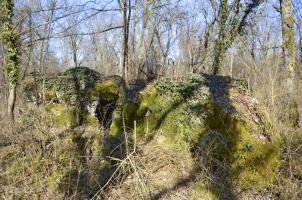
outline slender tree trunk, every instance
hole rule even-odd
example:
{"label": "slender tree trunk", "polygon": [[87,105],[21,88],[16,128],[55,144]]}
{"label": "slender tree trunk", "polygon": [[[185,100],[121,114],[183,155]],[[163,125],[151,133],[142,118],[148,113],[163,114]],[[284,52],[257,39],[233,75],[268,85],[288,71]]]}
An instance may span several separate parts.
{"label": "slender tree trunk", "polygon": [[299,45],[298,43],[299,55],[298,60],[301,65],[302,62],[302,31],[301,33],[302,29],[301,31],[302,26],[302,22],[299,18],[296,23],[297,27],[298,34],[299,38]]}
{"label": "slender tree trunk", "polygon": [[123,69],[122,76],[127,82],[127,76],[126,78],[127,72],[127,58],[128,54],[127,49],[128,49],[127,34],[127,0],[123,0],[122,7],[122,21],[123,27],[122,40],[123,58],[122,62]]}
{"label": "slender tree trunk", "polygon": [[280,0],[281,13],[282,17],[282,24],[283,46],[284,54],[285,76],[284,85],[287,92],[287,95],[289,99],[289,117],[290,123],[294,126],[298,126],[299,116],[297,109],[297,103],[295,98],[296,86],[295,76],[296,76],[295,47],[294,41],[293,20],[292,1],[290,0]]}
{"label": "slender tree trunk", "polygon": [[228,0],[221,0],[220,3],[220,10],[219,29],[219,35],[215,45],[215,53],[213,65],[213,73],[216,75],[222,75],[223,73],[223,67],[225,58],[225,54],[227,46],[226,47],[227,41],[226,26],[228,15]]}
{"label": "slender tree trunk", "polygon": [[231,7],[233,7],[233,12],[229,14],[228,5],[228,0],[220,0],[220,4],[219,13],[220,14],[218,23],[219,29],[218,39],[216,40],[215,47],[215,53],[214,60],[212,68],[214,74],[223,75],[223,67],[225,58],[225,54],[228,47],[230,47],[236,38],[237,35],[242,32],[243,27],[245,26],[249,15],[264,1],[262,0],[256,0],[250,1],[246,6],[246,10],[245,8],[241,14],[242,2],[239,0],[233,1]]}
{"label": "slender tree trunk", "polygon": [[22,77],[21,81],[22,80],[24,80],[27,74],[28,70],[29,67],[31,63],[31,59],[33,50],[33,33],[32,26],[33,28],[32,23],[32,5],[30,1],[29,10],[30,10],[29,17],[29,30],[30,28],[29,35],[29,40],[30,46],[28,52],[28,59],[26,64],[25,67]]}
{"label": "slender tree trunk", "polygon": [[14,122],[15,118],[14,117],[14,113],[16,98],[16,84],[12,85],[11,84],[8,96],[8,106],[7,110],[9,119],[11,122]]}
{"label": "slender tree trunk", "polygon": [[4,48],[5,62],[7,77],[8,84],[9,89],[8,96],[8,106],[7,113],[8,111],[8,116],[12,123],[14,122],[14,111],[16,99],[16,90],[19,73],[20,53],[20,43],[17,36],[13,29],[12,19],[14,10],[14,5],[13,0],[2,0],[1,4],[2,26],[2,36]]}
{"label": "slender tree trunk", "polygon": [[[128,67],[128,52],[129,46],[128,48],[129,34],[129,28],[131,11],[130,4],[128,9],[128,4],[131,1],[127,2],[129,0],[122,0],[119,2],[120,4],[122,19],[122,26],[123,26],[121,34],[122,50],[122,54],[120,62],[120,66],[122,74],[122,76],[126,82],[127,84],[128,79],[127,75]],[[128,14],[127,12],[128,10]]]}
{"label": "slender tree trunk", "polygon": [[[152,17],[155,11],[155,5],[156,7],[155,1],[144,0],[143,6],[142,23],[140,38],[139,46],[138,59],[139,66],[137,77],[139,79],[141,79],[148,74],[143,71],[149,71],[147,70],[144,69],[147,67],[147,61],[149,46],[150,48],[153,38],[153,32],[155,31],[147,31],[150,18]],[[152,7],[149,9],[150,5]],[[144,36],[146,35],[147,37]]]}

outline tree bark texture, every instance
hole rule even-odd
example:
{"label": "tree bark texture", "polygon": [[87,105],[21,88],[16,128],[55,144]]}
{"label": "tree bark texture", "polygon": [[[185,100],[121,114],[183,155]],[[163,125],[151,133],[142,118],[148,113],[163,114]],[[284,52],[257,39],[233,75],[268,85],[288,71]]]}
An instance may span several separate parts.
{"label": "tree bark texture", "polygon": [[292,0],[280,0],[281,13],[282,17],[282,25],[283,45],[284,57],[285,75],[284,86],[287,93],[289,100],[289,121],[293,126],[297,126],[299,115],[297,109],[297,103],[295,99],[296,83],[295,79],[296,73],[295,49],[294,33],[293,28],[294,21],[293,17],[292,4]]}
{"label": "tree bark texture", "polygon": [[227,40],[227,30],[226,24],[227,26],[228,10],[228,1],[226,0],[221,0],[220,3],[220,15],[218,24],[219,26],[219,33],[217,41],[216,39],[215,50],[215,55],[213,65],[213,73],[216,75],[222,75],[223,73],[223,65],[224,63]]}
{"label": "tree bark texture", "polygon": [[16,99],[16,90],[19,73],[20,55],[20,44],[19,39],[13,28],[12,18],[14,11],[14,5],[13,0],[3,0],[1,3],[2,26],[1,33],[4,47],[5,63],[8,85],[9,89],[8,96],[8,108],[7,108],[9,119],[14,123],[14,111]]}

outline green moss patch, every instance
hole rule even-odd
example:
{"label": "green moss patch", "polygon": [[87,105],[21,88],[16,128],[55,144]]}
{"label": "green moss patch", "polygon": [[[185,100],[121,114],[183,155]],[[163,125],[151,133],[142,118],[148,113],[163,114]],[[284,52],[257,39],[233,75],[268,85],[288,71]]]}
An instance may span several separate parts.
{"label": "green moss patch", "polygon": [[[158,81],[147,86],[144,90],[139,93],[135,106],[125,106],[124,109],[125,126],[134,129],[133,125],[136,120],[136,125],[137,137],[147,136],[154,133],[164,136],[166,143],[176,145],[180,147],[190,145],[194,153],[201,149],[211,151],[211,156],[224,165],[223,169],[217,163],[213,163],[215,169],[213,172],[219,168],[224,171],[225,179],[231,182],[234,187],[246,188],[265,187],[270,186],[276,177],[279,164],[279,156],[280,142],[279,133],[271,125],[269,118],[264,109],[259,106],[256,100],[246,94],[246,82],[238,80],[233,80],[227,77],[221,77],[205,75],[194,75],[180,81],[168,80]],[[119,115],[118,119],[111,124],[111,131],[116,133],[123,131],[123,124]],[[197,153],[195,156],[202,156]]]}

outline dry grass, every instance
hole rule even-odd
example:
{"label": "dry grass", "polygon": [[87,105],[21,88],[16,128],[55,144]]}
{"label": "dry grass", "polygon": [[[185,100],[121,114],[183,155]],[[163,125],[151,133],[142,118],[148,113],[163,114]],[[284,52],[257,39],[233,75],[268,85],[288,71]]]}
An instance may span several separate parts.
{"label": "dry grass", "polygon": [[[68,198],[75,199],[87,198],[87,194],[92,193],[91,185],[98,184],[100,174],[96,166],[99,166],[99,158],[89,157],[91,151],[81,152],[78,143],[72,141],[72,132],[69,130],[55,129],[49,126],[44,123],[45,112],[36,108],[33,110],[23,108],[22,118],[19,116],[13,127],[2,117],[0,121],[1,128],[0,135],[0,199],[64,199]],[[85,136],[86,140],[85,145],[90,144],[89,136]],[[91,133],[86,130],[86,134]]]}
{"label": "dry grass", "polygon": [[123,160],[117,160],[118,162],[121,177],[120,178],[121,182],[115,184],[108,194],[106,194],[106,199],[158,199],[171,191],[175,190],[177,185],[185,184],[185,182],[190,182],[193,169],[193,161],[189,149],[176,150],[175,147],[162,143],[158,143],[159,138],[148,142],[144,139],[140,140],[136,145],[136,148],[131,151]]}
{"label": "dry grass", "polygon": [[[280,131],[282,139],[281,156],[281,163],[278,180],[275,183],[270,190],[276,199],[289,199],[291,200],[302,199],[302,130],[299,126],[293,128],[289,119],[289,98],[286,97],[287,89],[283,87],[284,73],[284,69],[280,67],[283,59],[279,56],[271,58],[267,57],[262,64],[258,64],[252,61],[245,62],[248,70],[243,76],[249,81],[253,90],[252,94],[264,105],[268,108],[274,126],[278,128]],[[300,69],[297,73],[297,85],[296,98],[298,106],[298,111],[300,118],[299,124],[302,125],[302,96],[300,92],[302,86],[301,71],[301,66],[297,66],[297,69]]]}
{"label": "dry grass", "polygon": [[289,199],[291,200],[302,199],[302,129],[285,129],[283,133],[284,133],[283,137],[282,156],[282,160],[279,174],[279,178],[274,187],[274,192],[275,190],[277,196],[281,199]]}

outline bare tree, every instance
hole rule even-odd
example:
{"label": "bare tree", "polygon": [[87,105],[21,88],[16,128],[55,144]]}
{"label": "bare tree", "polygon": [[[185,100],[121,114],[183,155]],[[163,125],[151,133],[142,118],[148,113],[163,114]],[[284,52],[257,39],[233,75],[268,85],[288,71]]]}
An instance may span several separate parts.
{"label": "bare tree", "polygon": [[254,10],[256,8],[264,1],[262,0],[252,0],[244,5],[242,4],[241,0],[234,0],[230,6],[229,5],[228,0],[220,0],[220,4],[219,11],[220,14],[218,22],[219,26],[219,32],[218,37],[215,43],[215,55],[213,65],[213,74],[223,74],[223,68],[226,50],[230,47],[238,35],[240,34],[247,23],[248,18]]}
{"label": "bare tree", "polygon": [[122,29],[121,33],[122,51],[120,67],[122,73],[122,77],[124,78],[127,83],[128,79],[127,74],[128,69],[128,65],[129,45],[129,31],[131,12],[131,0],[118,0],[120,8],[122,18],[121,19]]}

